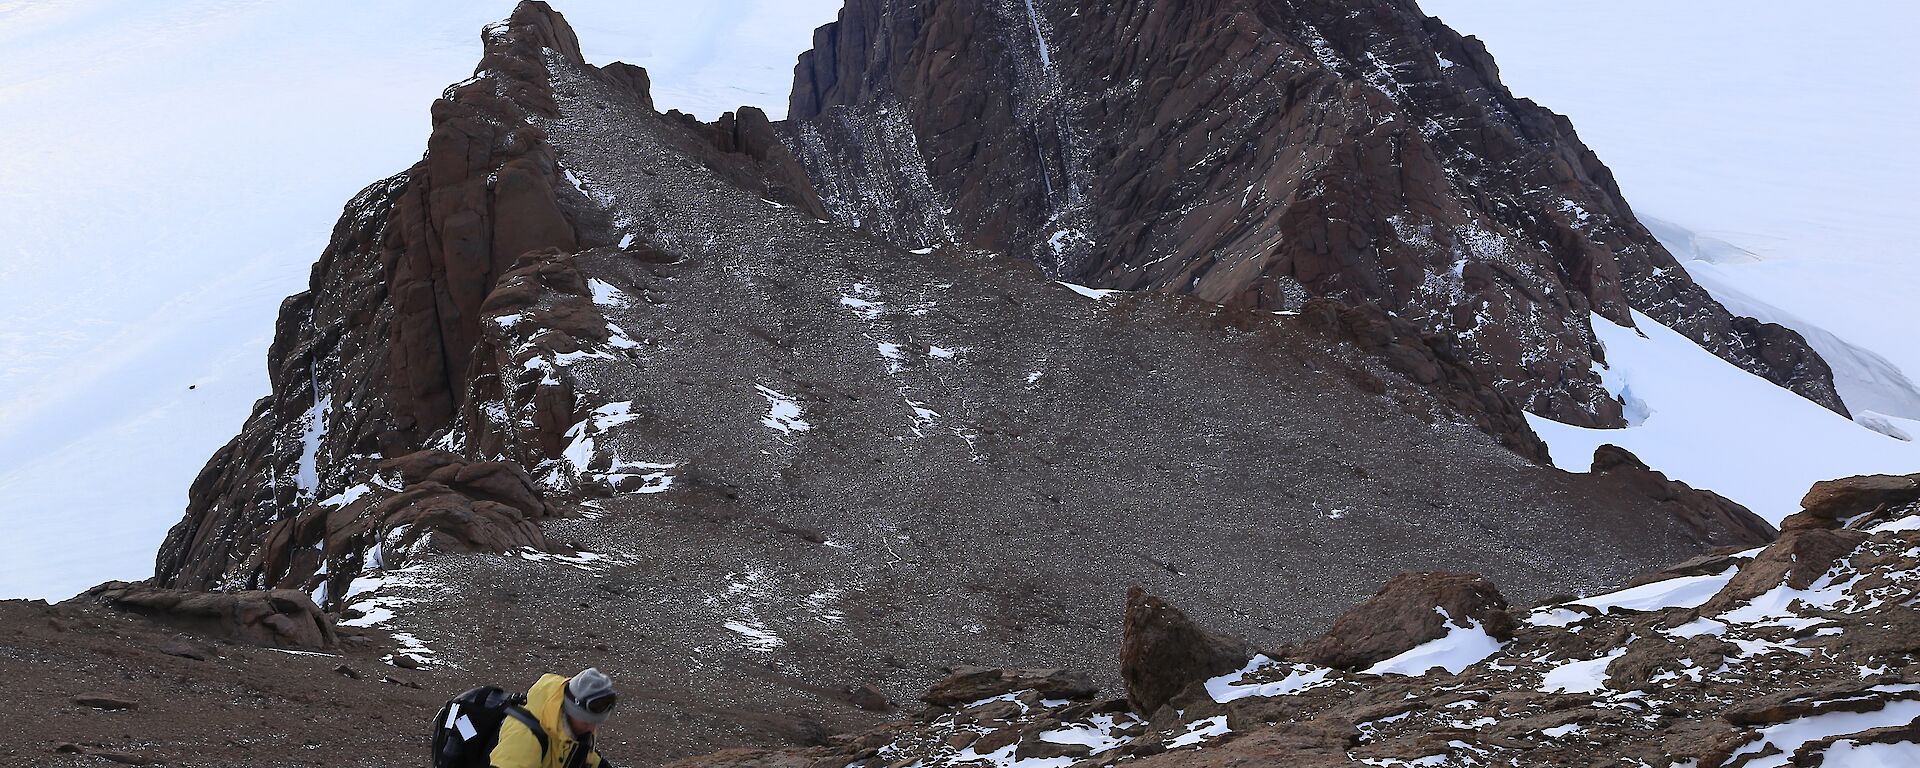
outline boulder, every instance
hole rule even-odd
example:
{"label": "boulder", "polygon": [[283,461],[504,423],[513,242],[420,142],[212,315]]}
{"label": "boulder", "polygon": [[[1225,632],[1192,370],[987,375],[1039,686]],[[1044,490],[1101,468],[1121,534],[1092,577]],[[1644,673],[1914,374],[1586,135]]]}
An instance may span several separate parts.
{"label": "boulder", "polygon": [[1792,529],[1841,527],[1850,519],[1872,514],[1889,508],[1906,506],[1920,500],[1920,474],[1904,476],[1859,476],[1816,483],[1802,499],[1802,511],[1783,521],[1783,528]]}
{"label": "boulder", "polygon": [[1372,597],[1340,616],[1326,635],[1302,646],[1296,654],[1305,661],[1335,668],[1354,669],[1366,667],[1448,634],[1450,625],[1465,627],[1476,621],[1495,639],[1510,639],[1517,623],[1508,612],[1508,603],[1491,581],[1475,573],[1416,572],[1397,575]]}
{"label": "boulder", "polygon": [[888,697],[876,687],[870,684],[864,684],[853,689],[849,693],[849,702],[861,709],[876,712],[883,712],[890,711],[893,707]]}
{"label": "boulder", "polygon": [[133,613],[163,624],[199,634],[265,646],[319,651],[337,648],[338,639],[331,616],[322,612],[309,596],[296,590],[225,592],[197,592],[159,588],[142,583],[109,582],[93,588],[75,599]]}
{"label": "boulder", "polygon": [[1121,654],[1121,675],[1126,682],[1128,702],[1135,711],[1150,716],[1189,686],[1240,669],[1255,653],[1244,641],[1202,630],[1185,613],[1136,586],[1128,591]]}
{"label": "boulder", "polygon": [[72,702],[79,706],[108,711],[120,711],[134,709],[138,706],[137,702],[120,697],[103,694],[83,694],[72,698]]}

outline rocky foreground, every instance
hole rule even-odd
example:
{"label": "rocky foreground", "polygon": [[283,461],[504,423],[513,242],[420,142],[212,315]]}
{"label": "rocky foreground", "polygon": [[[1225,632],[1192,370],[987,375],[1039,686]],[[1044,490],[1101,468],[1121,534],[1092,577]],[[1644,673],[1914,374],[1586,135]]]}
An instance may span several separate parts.
{"label": "rocky foreground", "polygon": [[[1473,574],[1420,572],[1395,578],[1313,641],[1260,651],[1240,640],[1200,629],[1178,609],[1137,589],[1127,597],[1120,694],[1102,696],[1093,677],[1079,670],[957,667],[923,695],[926,708],[909,719],[846,736],[825,736],[825,726],[849,722],[836,706],[809,713],[734,711],[741,720],[790,718],[810,725],[749,739],[812,746],[734,749],[671,763],[676,768],[810,768],[1186,766],[1628,766],[1708,768],[1913,765],[1920,753],[1920,608],[1920,476],[1856,478],[1817,485],[1774,544],[1699,557],[1604,595],[1552,599],[1531,610],[1511,606],[1490,581]],[[193,594],[115,582],[61,605],[0,601],[0,676],[9,682],[1,707],[0,757],[18,765],[389,766],[421,764],[426,720],[442,700],[486,672],[420,662],[399,651],[414,638],[334,621],[298,591]],[[606,745],[621,765],[658,765],[673,759],[649,733],[693,722],[658,706],[675,691],[634,688]],[[527,664],[501,663],[494,682],[564,659],[604,656],[619,638],[578,637],[572,644],[522,647]],[[861,686],[845,698],[874,719],[898,710],[883,691]]]}
{"label": "rocky foreground", "polygon": [[1414,573],[1397,578],[1314,641],[1255,654],[1241,642],[1197,629],[1176,609],[1135,589],[1128,604],[1124,697],[1099,698],[1085,676],[1062,670],[957,669],[923,697],[929,707],[916,719],[807,749],[734,751],[676,763],[677,768],[981,766],[1059,768],[1132,764],[1140,766],[1687,766],[1691,768],[1771,767],[1920,765],[1920,615],[1920,476],[1856,478],[1817,485],[1776,542],[1764,548],[1696,558],[1615,593],[1552,601],[1531,610],[1511,608],[1490,583],[1472,574]]}

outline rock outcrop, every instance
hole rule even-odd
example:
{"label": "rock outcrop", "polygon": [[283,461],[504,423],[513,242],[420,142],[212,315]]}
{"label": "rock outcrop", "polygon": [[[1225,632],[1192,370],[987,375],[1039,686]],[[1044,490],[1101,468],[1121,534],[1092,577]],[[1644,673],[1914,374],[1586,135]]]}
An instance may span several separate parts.
{"label": "rock outcrop", "polygon": [[[368,514],[394,490],[411,495],[400,518],[427,517],[456,548],[530,545],[539,541],[530,509],[470,505],[433,490],[370,485],[383,459],[418,451],[434,439],[481,457],[534,465],[559,457],[577,403],[565,382],[527,373],[526,360],[607,340],[607,333],[569,256],[605,238],[605,223],[531,120],[556,110],[548,77],[549,56],[583,65],[572,30],[545,3],[529,2],[483,33],[484,55],[474,77],[450,88],[433,106],[433,130],[425,157],[409,170],[367,188],[348,204],[307,290],[283,303],[268,363],[273,393],[259,402],[241,433],[211,459],[190,488],[187,515],[169,533],[156,559],[158,584],[185,589],[313,588],[312,578],[332,557],[357,567],[388,529],[386,513]],[[644,70],[621,65],[595,72],[628,90],[645,86]],[[497,319],[519,311],[530,321],[512,328]]]}
{"label": "rock outcrop", "polygon": [[851,0],[800,59],[789,107],[788,138],[833,218],[911,246],[953,243],[1030,258],[1061,279],[1107,288],[1188,293],[1226,305],[1290,311],[1315,295],[1374,306],[1458,340],[1465,360],[1528,411],[1582,427],[1624,427],[1620,403],[1603,389],[1594,368],[1606,362],[1589,322],[1635,325],[1634,310],[1672,327],[1737,365],[1843,414],[1828,366],[1792,330],[1732,315],[1695,283],[1637,219],[1604,164],[1581,143],[1567,119],[1506,91],[1484,46],[1420,12],[1412,0],[1206,0],[1182,3],[1066,1],[936,3],[923,0]]}
{"label": "rock outcrop", "polygon": [[1378,593],[1338,618],[1327,634],[1300,647],[1297,656],[1313,664],[1340,669],[1361,669],[1447,635],[1450,626],[1465,628],[1476,624],[1496,639],[1511,638],[1515,625],[1506,600],[1492,582],[1477,574],[1453,573],[1405,573],[1390,580]]}
{"label": "rock outcrop", "polygon": [[1767,544],[1777,537],[1778,531],[1770,524],[1740,504],[1707,490],[1694,488],[1652,469],[1631,452],[1607,443],[1596,449],[1591,469],[1595,473],[1619,476],[1630,484],[1636,491],[1671,508],[1675,516],[1684,521],[1706,541],[1719,546],[1751,546]]}
{"label": "rock outcrop", "polygon": [[1255,653],[1244,641],[1207,631],[1197,626],[1180,610],[1135,586],[1127,594],[1123,639],[1120,657],[1120,671],[1127,684],[1127,698],[1134,711],[1149,716],[1190,686],[1241,668]]}
{"label": "rock outcrop", "polygon": [[1745,566],[1703,609],[1709,612],[1727,611],[1783,585],[1793,590],[1808,590],[1836,564],[1851,555],[1871,536],[1862,529],[1868,525],[1920,511],[1920,475],[1903,476],[1862,476],[1817,483],[1802,500],[1803,510],[1783,520],[1781,535]]}
{"label": "rock outcrop", "polygon": [[158,588],[139,583],[105,582],[74,599],[96,603],[114,609],[134,613],[160,623],[204,635],[257,645],[315,651],[331,650],[339,644],[331,616],[322,612],[306,594],[293,590],[247,591],[224,593],[193,592]]}
{"label": "rock outcrop", "polygon": [[1086,674],[1062,669],[1002,669],[962,666],[953,669],[922,696],[922,701],[936,707],[953,707],[1021,691],[1033,691],[1048,699],[1083,700],[1096,695],[1099,689]]}

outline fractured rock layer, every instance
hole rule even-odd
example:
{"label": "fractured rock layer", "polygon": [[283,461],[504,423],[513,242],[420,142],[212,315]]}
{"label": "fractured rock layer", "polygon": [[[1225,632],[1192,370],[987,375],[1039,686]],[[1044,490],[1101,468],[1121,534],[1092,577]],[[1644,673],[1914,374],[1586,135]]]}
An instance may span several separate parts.
{"label": "fractured rock layer", "polygon": [[1698,286],[1635,217],[1606,167],[1581,143],[1567,119],[1507,92],[1484,45],[1421,13],[1411,0],[1212,0],[1153,2],[851,0],[798,63],[789,111],[788,137],[833,218],[909,245],[952,242],[1031,258],[1062,279],[1110,288],[1188,293],[1230,306],[1292,310],[1313,295],[1376,306],[1458,339],[1475,368],[1531,412],[1583,427],[1624,427],[1621,408],[1593,370],[1606,359],[1589,326],[1590,316],[1632,327],[1637,309],[1743,368],[1844,414],[1827,364],[1791,329],[1733,316]]}

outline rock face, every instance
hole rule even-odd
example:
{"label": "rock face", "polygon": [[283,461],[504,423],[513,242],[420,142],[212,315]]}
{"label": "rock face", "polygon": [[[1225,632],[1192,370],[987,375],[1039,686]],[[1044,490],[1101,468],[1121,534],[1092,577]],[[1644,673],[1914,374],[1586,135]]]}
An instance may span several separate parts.
{"label": "rock face", "polygon": [[[566,383],[523,367],[526,358],[607,340],[607,333],[569,256],[605,230],[581,189],[570,183],[532,117],[554,112],[546,56],[581,62],[572,30],[542,3],[522,3],[509,20],[484,31],[485,53],[474,78],[451,87],[433,106],[434,127],[424,159],[407,171],[369,187],[348,204],[307,290],[283,303],[268,364],[274,392],[258,403],[240,435],[214,455],[191,487],[186,517],[170,531],[157,557],[156,577],[163,586],[191,589],[316,588],[312,575],[333,557],[353,573],[390,529],[408,524],[366,512],[395,490],[409,495],[401,518],[426,517],[455,548],[534,544],[540,535],[527,521],[552,512],[536,499],[513,508],[467,506],[437,490],[375,483],[383,457],[403,456],[454,430],[472,441],[472,455],[533,465],[559,456],[564,431],[576,421],[574,396]],[[598,74],[629,89],[645,83],[644,73],[622,65]],[[533,321],[516,330],[498,317],[533,314]],[[478,521],[503,522],[503,531],[484,534]]]}
{"label": "rock face", "polygon": [[1326,635],[1299,648],[1298,657],[1317,665],[1343,669],[1363,668],[1395,656],[1448,634],[1450,626],[1464,628],[1476,624],[1497,639],[1511,638],[1515,622],[1507,610],[1507,602],[1493,583],[1478,574],[1450,573],[1406,573],[1388,582],[1376,595],[1339,617]]}
{"label": "rock face", "polygon": [[1127,699],[1135,712],[1151,715],[1189,686],[1240,668],[1255,654],[1245,642],[1206,631],[1197,626],[1182,611],[1136,587],[1128,591],[1119,671],[1127,683]]}
{"label": "rock face", "polygon": [[1229,306],[1290,311],[1315,295],[1378,307],[1457,340],[1469,364],[1528,411],[1580,426],[1624,427],[1620,403],[1603,389],[1594,368],[1605,360],[1590,327],[1593,317],[1632,327],[1636,310],[1679,331],[1741,367],[1844,414],[1826,363],[1789,329],[1733,316],[1695,284],[1635,217],[1605,166],[1581,143],[1567,119],[1508,93],[1483,45],[1424,15],[1411,0],[1207,0],[1175,2],[849,0],[836,23],[821,28],[797,67],[786,133],[833,219],[909,245],[953,243],[1030,258],[1061,279],[1107,288],[1188,293]]}
{"label": "rock face", "polygon": [[1778,531],[1770,524],[1741,505],[1710,491],[1693,488],[1652,469],[1626,449],[1607,444],[1596,449],[1591,472],[1617,475],[1631,483],[1642,493],[1670,507],[1675,515],[1715,544],[1726,546],[1751,546],[1767,544],[1777,537]]}
{"label": "rock face", "polygon": [[331,617],[323,613],[306,594],[292,590],[280,590],[222,593],[185,592],[123,582],[107,582],[88,591],[75,600],[97,603],[114,609],[136,613],[155,621],[202,634],[258,645],[318,651],[333,649],[339,643]]}

